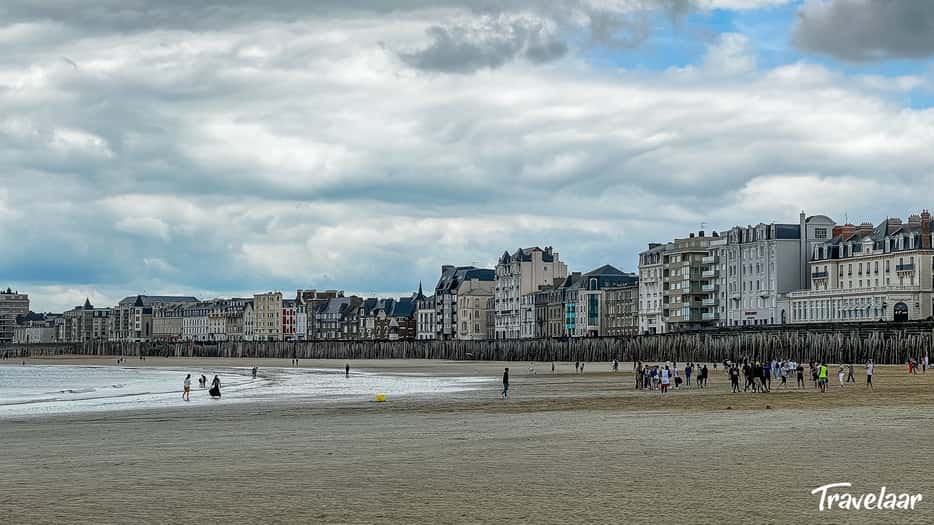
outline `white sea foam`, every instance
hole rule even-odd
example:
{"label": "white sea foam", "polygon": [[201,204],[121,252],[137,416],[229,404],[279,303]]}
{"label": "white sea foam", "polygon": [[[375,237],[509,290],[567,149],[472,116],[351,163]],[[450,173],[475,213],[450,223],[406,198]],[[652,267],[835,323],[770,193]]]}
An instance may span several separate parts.
{"label": "white sea foam", "polygon": [[[343,371],[300,368],[264,368],[254,380],[249,368],[185,369],[175,368],[49,365],[37,366],[15,366],[0,366],[0,418],[40,415],[202,405],[210,403],[235,403],[291,399],[315,400],[370,399],[377,393],[386,394],[390,399],[425,394],[437,394],[480,388],[493,379],[472,377],[450,378],[435,378],[418,375],[390,375],[355,372],[345,379]],[[210,383],[216,373],[222,382],[222,397],[220,401],[211,399],[206,390],[197,387],[200,374],[205,375]],[[181,400],[182,383],[187,373],[192,374],[192,391],[190,404]]]}

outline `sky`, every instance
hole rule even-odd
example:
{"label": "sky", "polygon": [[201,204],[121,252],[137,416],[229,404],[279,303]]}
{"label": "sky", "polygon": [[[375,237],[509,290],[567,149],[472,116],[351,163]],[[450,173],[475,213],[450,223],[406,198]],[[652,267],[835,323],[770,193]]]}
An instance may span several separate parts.
{"label": "sky", "polygon": [[797,222],[800,210],[852,222],[877,221],[926,209],[934,164],[934,87],[930,62],[934,49],[934,3],[880,0],[294,0],[247,1],[115,0],[42,2],[5,0],[0,9],[0,285],[29,293],[34,311],[63,311],[89,299],[100,307],[134,294],[193,294],[203,299],[300,288],[339,289],[365,295],[396,296],[435,286],[442,264],[493,266],[501,253],[529,246],[553,246],[572,271],[587,271],[608,263],[633,272],[647,243],[759,222]]}

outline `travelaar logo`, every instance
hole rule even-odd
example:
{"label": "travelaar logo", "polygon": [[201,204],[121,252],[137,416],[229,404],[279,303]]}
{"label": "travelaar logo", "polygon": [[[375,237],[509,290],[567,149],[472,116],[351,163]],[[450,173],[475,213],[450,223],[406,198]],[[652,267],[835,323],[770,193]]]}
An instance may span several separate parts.
{"label": "travelaar logo", "polygon": [[849,488],[853,484],[844,482],[845,483],[833,483],[821,486],[811,491],[812,495],[820,495],[818,511],[837,509],[846,510],[914,510],[916,505],[921,502],[923,498],[921,494],[897,493],[887,492],[886,487],[882,486],[878,493],[854,494],[833,489]]}

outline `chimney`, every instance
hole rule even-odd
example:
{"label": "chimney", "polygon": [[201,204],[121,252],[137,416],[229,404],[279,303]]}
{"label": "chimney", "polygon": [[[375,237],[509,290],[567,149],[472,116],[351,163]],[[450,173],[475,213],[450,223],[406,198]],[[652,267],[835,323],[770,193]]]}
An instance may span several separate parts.
{"label": "chimney", "polygon": [[922,249],[931,249],[932,242],[931,237],[931,215],[927,209],[922,211],[921,218],[921,226],[922,236],[921,243]]}
{"label": "chimney", "polygon": [[692,231],[689,235],[689,238],[693,239],[695,235]]}
{"label": "chimney", "polygon": [[698,237],[702,237],[701,238],[705,237],[705,232],[702,230],[701,229],[698,233]]}

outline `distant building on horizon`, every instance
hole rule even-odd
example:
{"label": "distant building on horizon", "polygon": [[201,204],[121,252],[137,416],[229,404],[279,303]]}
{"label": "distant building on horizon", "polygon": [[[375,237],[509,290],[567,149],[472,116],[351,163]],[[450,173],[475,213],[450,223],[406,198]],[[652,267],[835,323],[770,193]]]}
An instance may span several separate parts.
{"label": "distant building on horizon", "polygon": [[0,289],[0,343],[12,343],[14,339],[16,322],[17,317],[29,314],[29,299],[28,294],[22,293],[8,288],[5,291]]}

